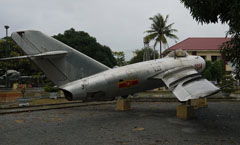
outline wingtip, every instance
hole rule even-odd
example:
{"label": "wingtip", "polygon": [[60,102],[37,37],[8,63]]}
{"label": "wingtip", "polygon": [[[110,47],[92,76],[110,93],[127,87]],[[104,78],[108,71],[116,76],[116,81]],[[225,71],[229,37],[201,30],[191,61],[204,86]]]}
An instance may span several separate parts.
{"label": "wingtip", "polygon": [[22,37],[24,35],[25,31],[16,31],[18,32],[13,32],[11,35],[12,39],[13,38],[17,36],[18,36]]}
{"label": "wingtip", "polygon": [[32,32],[39,32],[41,31],[33,30],[21,30],[23,31],[19,31],[13,32],[11,36],[17,35],[18,36],[23,37],[25,33]]}
{"label": "wingtip", "polygon": [[22,37],[25,32],[26,31],[20,31],[16,32],[16,33]]}

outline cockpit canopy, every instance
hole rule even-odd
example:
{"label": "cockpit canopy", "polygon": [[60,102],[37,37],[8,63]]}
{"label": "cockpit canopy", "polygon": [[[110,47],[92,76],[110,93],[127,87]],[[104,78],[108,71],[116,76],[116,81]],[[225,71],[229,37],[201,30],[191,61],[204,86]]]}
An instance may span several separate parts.
{"label": "cockpit canopy", "polygon": [[188,53],[187,52],[180,49],[179,50],[175,50],[170,52],[167,56],[170,57],[175,57],[173,58],[180,57],[187,57],[188,55]]}

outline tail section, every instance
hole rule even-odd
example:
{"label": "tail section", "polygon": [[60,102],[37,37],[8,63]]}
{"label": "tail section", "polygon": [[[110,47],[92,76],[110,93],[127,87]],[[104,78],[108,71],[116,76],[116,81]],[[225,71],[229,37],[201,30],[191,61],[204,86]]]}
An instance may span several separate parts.
{"label": "tail section", "polygon": [[12,38],[23,50],[40,68],[44,72],[47,77],[57,85],[60,86],[73,81],[95,74],[109,69],[108,67],[81,53],[68,46],[57,40],[42,33],[38,31],[33,31],[27,30],[29,31],[24,31],[16,32],[12,33]]}

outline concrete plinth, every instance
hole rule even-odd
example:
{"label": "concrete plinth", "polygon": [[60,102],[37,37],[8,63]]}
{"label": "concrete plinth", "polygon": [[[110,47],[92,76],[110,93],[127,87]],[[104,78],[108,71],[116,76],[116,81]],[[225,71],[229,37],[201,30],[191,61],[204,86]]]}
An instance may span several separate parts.
{"label": "concrete plinth", "polygon": [[207,100],[207,98],[205,97],[203,98],[199,98],[199,106],[200,108],[207,107],[208,107]]}
{"label": "concrete plinth", "polygon": [[194,109],[197,109],[209,106],[207,104],[207,99],[205,96],[204,98],[194,99],[188,101],[188,105],[189,105],[194,107]]}
{"label": "concrete plinth", "polygon": [[126,99],[119,99],[117,100],[116,109],[118,111],[126,111],[131,109],[131,107],[130,100]]}
{"label": "concrete plinth", "polygon": [[194,107],[187,104],[182,104],[178,106],[177,107],[177,116],[178,118],[186,120],[191,119],[194,117]]}

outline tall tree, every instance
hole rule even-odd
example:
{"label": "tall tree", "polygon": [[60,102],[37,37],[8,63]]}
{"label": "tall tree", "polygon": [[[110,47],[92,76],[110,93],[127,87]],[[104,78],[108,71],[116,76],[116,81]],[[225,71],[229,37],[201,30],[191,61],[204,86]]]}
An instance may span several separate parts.
{"label": "tall tree", "polygon": [[81,31],[74,31],[76,30],[72,28],[70,29],[65,31],[64,34],[60,34],[53,36],[53,37],[79,51],[100,62],[110,67],[114,67],[116,64],[116,60],[113,55],[111,49],[107,46],[101,45],[101,44],[97,42],[95,38],[90,36],[88,33]]}
{"label": "tall tree", "polygon": [[225,66],[223,61],[222,60],[218,60],[213,62],[209,61],[206,61],[206,67],[202,73],[204,77],[208,79],[209,80],[213,81],[217,81],[218,83],[219,84],[222,79],[223,79],[225,71]]}
{"label": "tall tree", "polygon": [[180,0],[185,6],[188,10],[189,9],[192,16],[197,22],[210,24],[208,23],[219,23],[217,22],[225,23],[229,25],[229,30],[227,34],[231,36],[231,40],[230,41],[223,44],[221,51],[225,57],[226,61],[231,61],[232,63],[236,68],[236,72],[235,72],[238,79],[240,78],[240,25],[240,15],[239,11],[240,9],[240,5],[239,0]]}
{"label": "tall tree", "polygon": [[123,51],[118,51],[120,52],[115,51],[114,53],[113,51],[113,54],[117,62],[117,65],[120,66],[124,66],[126,63],[125,59],[125,55]]}
{"label": "tall tree", "polygon": [[173,33],[178,31],[176,29],[172,29],[172,27],[174,23],[169,24],[169,25],[167,24],[169,16],[168,14],[165,18],[160,14],[158,12],[158,14],[154,16],[149,18],[152,22],[150,29],[150,30],[145,31],[149,34],[146,37],[145,35],[145,39],[149,41],[155,41],[154,44],[154,51],[156,46],[159,42],[160,48],[160,58],[162,58],[162,46],[163,44],[167,44],[167,37],[173,39],[178,39],[178,37],[174,34]]}

